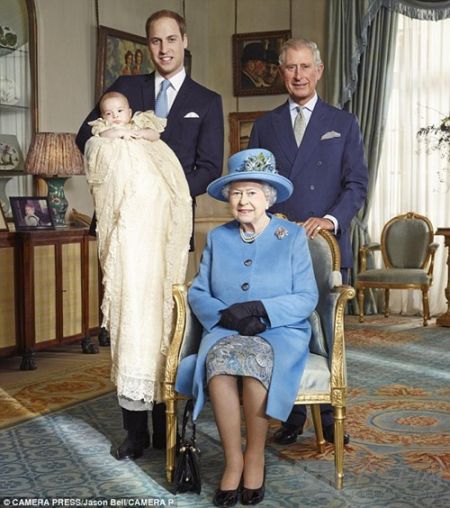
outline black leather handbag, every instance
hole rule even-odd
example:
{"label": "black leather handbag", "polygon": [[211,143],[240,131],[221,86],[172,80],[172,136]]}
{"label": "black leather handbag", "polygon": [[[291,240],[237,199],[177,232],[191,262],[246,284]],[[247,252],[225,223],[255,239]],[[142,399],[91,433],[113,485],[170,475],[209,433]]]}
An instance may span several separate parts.
{"label": "black leather handbag", "polygon": [[[193,403],[192,398],[186,402],[183,417],[181,435],[177,435],[177,460],[174,475],[174,481],[175,493],[194,492],[200,495],[201,489],[200,458],[200,451],[196,443],[196,429],[195,424],[192,419]],[[190,438],[185,437],[189,422],[192,428],[192,433]]]}

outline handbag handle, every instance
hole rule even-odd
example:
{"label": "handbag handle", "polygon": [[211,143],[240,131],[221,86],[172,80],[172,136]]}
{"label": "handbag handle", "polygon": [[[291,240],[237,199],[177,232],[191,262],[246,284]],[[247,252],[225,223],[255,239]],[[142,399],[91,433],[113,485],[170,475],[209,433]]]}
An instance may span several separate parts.
{"label": "handbag handle", "polygon": [[184,410],[182,426],[181,441],[184,442],[185,438],[186,430],[189,420],[192,426],[192,441],[195,445],[196,437],[196,426],[192,418],[193,408],[194,407],[192,399],[189,399],[186,403]]}

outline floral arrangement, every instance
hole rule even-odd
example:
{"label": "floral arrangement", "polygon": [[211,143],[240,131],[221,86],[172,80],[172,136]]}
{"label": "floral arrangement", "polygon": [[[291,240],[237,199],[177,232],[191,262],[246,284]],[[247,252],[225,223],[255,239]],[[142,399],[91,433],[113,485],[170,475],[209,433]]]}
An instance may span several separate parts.
{"label": "floral arrangement", "polygon": [[440,123],[421,128],[417,133],[418,139],[426,142],[428,150],[439,150],[443,158],[447,158],[450,162],[450,114],[441,119]]}
{"label": "floral arrangement", "polygon": [[253,171],[260,172],[265,172],[277,174],[278,172],[275,167],[275,161],[273,156],[267,156],[262,152],[257,155],[248,157],[236,171],[241,172],[249,172]]}

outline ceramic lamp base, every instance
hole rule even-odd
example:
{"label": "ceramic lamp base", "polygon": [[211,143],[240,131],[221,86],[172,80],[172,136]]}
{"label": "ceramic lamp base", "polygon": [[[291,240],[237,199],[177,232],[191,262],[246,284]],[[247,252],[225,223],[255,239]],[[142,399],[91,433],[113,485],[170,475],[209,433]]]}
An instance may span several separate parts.
{"label": "ceramic lamp base", "polygon": [[67,227],[65,220],[65,216],[68,206],[68,202],[65,196],[64,187],[65,182],[69,177],[64,177],[57,176],[53,177],[44,177],[48,187],[48,196],[49,205],[53,215],[54,223],[55,227]]}

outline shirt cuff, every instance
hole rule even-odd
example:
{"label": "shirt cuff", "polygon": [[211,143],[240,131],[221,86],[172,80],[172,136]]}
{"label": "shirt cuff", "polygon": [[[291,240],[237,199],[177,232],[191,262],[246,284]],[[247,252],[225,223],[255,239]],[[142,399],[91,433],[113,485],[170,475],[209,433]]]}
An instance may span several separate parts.
{"label": "shirt cuff", "polygon": [[334,216],[326,214],[323,218],[331,220],[334,226],[334,234],[337,235],[339,225],[337,220]]}

